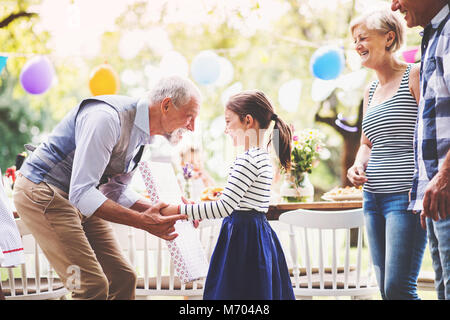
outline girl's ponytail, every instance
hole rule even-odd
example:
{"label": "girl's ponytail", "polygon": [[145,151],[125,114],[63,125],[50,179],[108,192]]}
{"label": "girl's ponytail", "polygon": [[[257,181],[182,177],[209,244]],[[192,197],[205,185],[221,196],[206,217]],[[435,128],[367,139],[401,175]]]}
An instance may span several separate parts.
{"label": "girl's ponytail", "polygon": [[274,129],[272,137],[274,147],[281,164],[283,168],[287,171],[289,171],[291,164],[291,150],[292,132],[290,127],[282,120],[275,114],[271,117],[275,122]]}

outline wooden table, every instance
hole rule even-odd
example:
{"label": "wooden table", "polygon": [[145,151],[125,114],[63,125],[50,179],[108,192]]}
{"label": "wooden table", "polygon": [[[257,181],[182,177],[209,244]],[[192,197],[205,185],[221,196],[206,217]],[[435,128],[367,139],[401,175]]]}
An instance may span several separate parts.
{"label": "wooden table", "polygon": [[266,215],[268,220],[278,220],[279,216],[284,212],[298,209],[321,210],[334,210],[353,209],[362,208],[362,201],[338,201],[334,202],[330,201],[322,201],[320,202],[310,202],[288,203],[282,203],[274,205],[269,205],[269,209]]}
{"label": "wooden table", "polygon": [[[298,209],[321,210],[336,210],[351,209],[362,208],[362,201],[334,201],[336,202],[328,201],[322,201],[320,202],[310,202],[288,203],[283,203],[270,205],[266,216],[268,220],[278,220],[281,213],[289,211]],[[14,217],[19,218],[16,212],[14,212]]]}

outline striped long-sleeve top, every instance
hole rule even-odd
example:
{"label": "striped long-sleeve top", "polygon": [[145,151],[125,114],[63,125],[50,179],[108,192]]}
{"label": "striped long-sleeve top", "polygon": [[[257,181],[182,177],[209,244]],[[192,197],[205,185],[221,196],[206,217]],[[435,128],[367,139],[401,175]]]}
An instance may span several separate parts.
{"label": "striped long-sleeve top", "polygon": [[203,202],[196,204],[184,204],[180,206],[180,213],[188,215],[189,219],[213,219],[226,217],[231,214],[234,210],[247,211],[255,210],[262,213],[266,213],[269,207],[270,193],[273,175],[273,171],[269,155],[266,150],[259,148],[251,148],[243,154],[237,157],[231,167],[225,188],[220,198],[216,201]]}

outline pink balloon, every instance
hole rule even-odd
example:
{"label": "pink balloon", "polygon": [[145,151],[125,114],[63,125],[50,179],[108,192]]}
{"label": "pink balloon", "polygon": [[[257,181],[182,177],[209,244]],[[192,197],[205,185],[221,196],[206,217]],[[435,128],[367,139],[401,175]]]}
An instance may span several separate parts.
{"label": "pink balloon", "polygon": [[413,48],[415,49],[406,50],[402,52],[403,57],[406,62],[409,63],[415,63],[415,56],[418,50],[418,48]]}
{"label": "pink balloon", "polygon": [[47,57],[43,56],[37,56],[28,61],[22,69],[20,76],[20,80],[23,87],[28,93],[33,94],[41,94],[48,90],[52,83],[54,75],[54,70],[52,65],[50,61]]}

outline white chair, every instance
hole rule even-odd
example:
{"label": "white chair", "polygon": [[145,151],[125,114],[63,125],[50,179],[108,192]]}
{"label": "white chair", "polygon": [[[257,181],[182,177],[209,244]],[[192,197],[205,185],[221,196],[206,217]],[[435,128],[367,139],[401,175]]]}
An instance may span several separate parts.
{"label": "white chair", "polygon": [[38,300],[61,299],[65,299],[68,292],[64,287],[59,278],[55,276],[53,269],[41,251],[37,243],[27,228],[19,218],[16,221],[22,239],[25,257],[25,263],[15,268],[0,268],[6,269],[7,275],[7,279],[1,282],[2,290],[5,296],[6,300]]}
{"label": "white chair", "polygon": [[[363,249],[364,219],[362,209],[335,211],[316,211],[299,209],[281,214],[279,221],[289,226],[289,242],[283,244],[285,253],[289,252],[288,264],[291,273],[294,292],[297,299],[311,299],[318,296],[332,296],[337,297],[348,296],[354,299],[368,299],[379,292],[374,275],[368,248]],[[350,229],[358,229],[357,248],[350,248]]]}
{"label": "white chair", "polygon": [[417,282],[417,290],[422,291],[436,291],[435,284],[435,273],[432,271],[421,271],[419,274]]}
{"label": "white chair", "polygon": [[[180,281],[176,274],[174,267],[166,246],[165,241],[145,231],[122,225],[111,223],[123,251],[135,269],[138,275],[136,292],[136,299],[147,299],[167,296],[174,297],[182,297],[192,299],[201,299],[203,295],[204,278],[186,284]],[[200,222],[199,231],[200,237],[209,260],[216,242],[221,223],[221,220],[207,220]]]}

